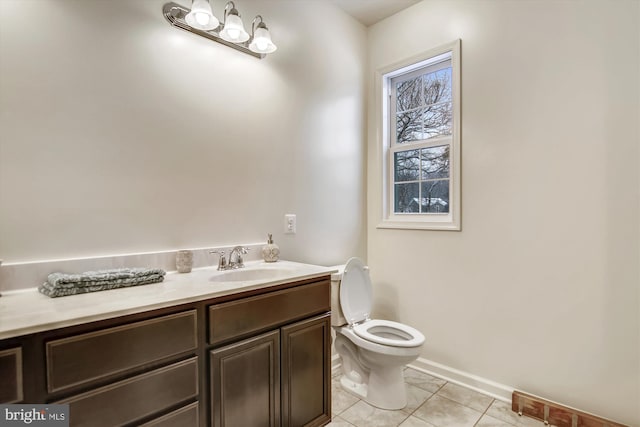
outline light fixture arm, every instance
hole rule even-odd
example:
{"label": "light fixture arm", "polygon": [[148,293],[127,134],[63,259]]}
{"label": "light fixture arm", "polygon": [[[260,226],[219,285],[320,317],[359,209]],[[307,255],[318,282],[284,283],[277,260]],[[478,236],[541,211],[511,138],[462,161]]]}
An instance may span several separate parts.
{"label": "light fixture arm", "polygon": [[[167,20],[172,26],[222,44],[257,58],[261,59],[267,56],[263,53],[259,53],[249,50],[249,42],[237,43],[228,42],[219,36],[219,31],[213,30],[206,31],[193,28],[186,23],[185,18],[190,10],[174,2],[170,2],[163,5],[163,14]],[[236,12],[234,2],[229,2],[225,8],[224,21],[229,13]],[[231,9],[227,11],[229,4],[233,5]],[[223,25],[221,25],[217,28],[222,29]],[[253,35],[253,27],[252,29],[252,37]]]}
{"label": "light fixture arm", "polygon": [[237,10],[233,1],[229,1],[225,6],[224,12],[223,15],[223,20],[222,25],[224,28],[224,23],[226,23],[227,16],[228,14],[232,14],[239,15],[238,11]]}
{"label": "light fixture arm", "polygon": [[265,24],[261,15],[258,15],[253,19],[252,24],[251,41],[254,37],[255,31],[256,26],[255,25],[257,20],[259,19],[260,21],[258,25],[258,28],[267,28]]}

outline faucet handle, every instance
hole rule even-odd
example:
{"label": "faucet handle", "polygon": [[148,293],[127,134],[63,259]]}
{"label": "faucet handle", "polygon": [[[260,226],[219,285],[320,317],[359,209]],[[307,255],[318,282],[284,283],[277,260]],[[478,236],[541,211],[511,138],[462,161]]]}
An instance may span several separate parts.
{"label": "faucet handle", "polygon": [[[244,267],[243,255],[248,253],[250,248],[237,245],[230,251],[229,256],[228,264],[227,268],[231,268],[233,269],[240,268]],[[235,254],[235,260],[233,259]]]}
{"label": "faucet handle", "polygon": [[240,253],[237,260],[240,267],[244,267],[244,260],[242,256],[243,255],[247,254],[249,252],[250,248],[246,247],[242,247],[240,250]]}
{"label": "faucet handle", "polygon": [[227,267],[226,255],[224,250],[212,250],[214,251],[209,251],[210,254],[215,254],[219,255],[218,270],[225,270]]}
{"label": "faucet handle", "polygon": [[[238,253],[236,259],[237,267],[244,267],[244,260],[242,255],[243,255],[247,254],[250,249],[251,248],[239,246],[237,249]],[[231,256],[229,260],[230,262],[231,260]]]}

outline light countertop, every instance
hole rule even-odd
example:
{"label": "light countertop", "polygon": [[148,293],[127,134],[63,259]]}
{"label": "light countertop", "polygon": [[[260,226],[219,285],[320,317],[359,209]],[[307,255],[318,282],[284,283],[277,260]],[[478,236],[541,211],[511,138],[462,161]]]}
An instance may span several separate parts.
{"label": "light countertop", "polygon": [[226,272],[218,272],[215,267],[195,269],[190,273],[182,274],[168,271],[163,282],[158,283],[62,297],[50,298],[38,292],[36,288],[4,293],[0,299],[0,339],[4,339],[69,326],[193,302],[250,290],[270,287],[289,282],[314,278],[329,275],[338,271],[333,267],[327,267],[284,261],[273,263],[265,263],[261,261],[246,262],[245,270],[271,268],[281,269],[282,273],[270,278],[253,280],[229,281],[219,278]]}

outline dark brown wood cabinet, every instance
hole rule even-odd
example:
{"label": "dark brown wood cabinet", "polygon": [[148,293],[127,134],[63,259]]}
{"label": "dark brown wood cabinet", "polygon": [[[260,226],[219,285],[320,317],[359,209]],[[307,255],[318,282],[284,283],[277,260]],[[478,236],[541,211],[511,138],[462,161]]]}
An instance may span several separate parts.
{"label": "dark brown wood cabinet", "polygon": [[67,327],[0,341],[0,403],[66,403],[70,405],[70,426],[113,426],[136,425],[153,426],[282,427],[323,426],[331,421],[330,402],[330,281],[328,276],[233,294],[95,322]]}
{"label": "dark brown wood cabinet", "polygon": [[305,285],[209,306],[209,344],[227,343],[222,346],[214,346],[210,353],[212,427],[276,427],[322,426],[331,421],[330,382],[330,314],[329,310],[330,284],[327,280]]}
{"label": "dark brown wood cabinet", "polygon": [[331,421],[330,371],[330,313],[288,325],[276,330],[211,350],[210,355],[211,371],[212,427],[271,427],[322,426]]}

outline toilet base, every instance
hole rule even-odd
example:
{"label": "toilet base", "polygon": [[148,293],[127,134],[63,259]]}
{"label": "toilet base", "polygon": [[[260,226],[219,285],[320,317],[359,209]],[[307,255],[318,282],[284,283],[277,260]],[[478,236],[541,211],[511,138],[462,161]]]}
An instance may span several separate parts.
{"label": "toilet base", "polygon": [[355,382],[349,379],[344,375],[340,378],[340,383],[343,389],[348,392],[360,399],[365,400],[367,395],[368,388],[366,384],[360,383]]}
{"label": "toilet base", "polygon": [[369,372],[368,384],[354,381],[346,374],[341,377],[340,382],[343,389],[353,395],[378,408],[388,410],[397,410],[402,409],[407,405],[406,390],[403,373],[403,366],[394,366],[375,369]]}
{"label": "toilet base", "polygon": [[378,366],[377,369],[372,369],[369,376],[368,393],[366,400],[369,404],[382,409],[391,410],[397,410],[402,409],[407,405],[406,390],[403,373],[404,366],[386,366],[382,367]]}

